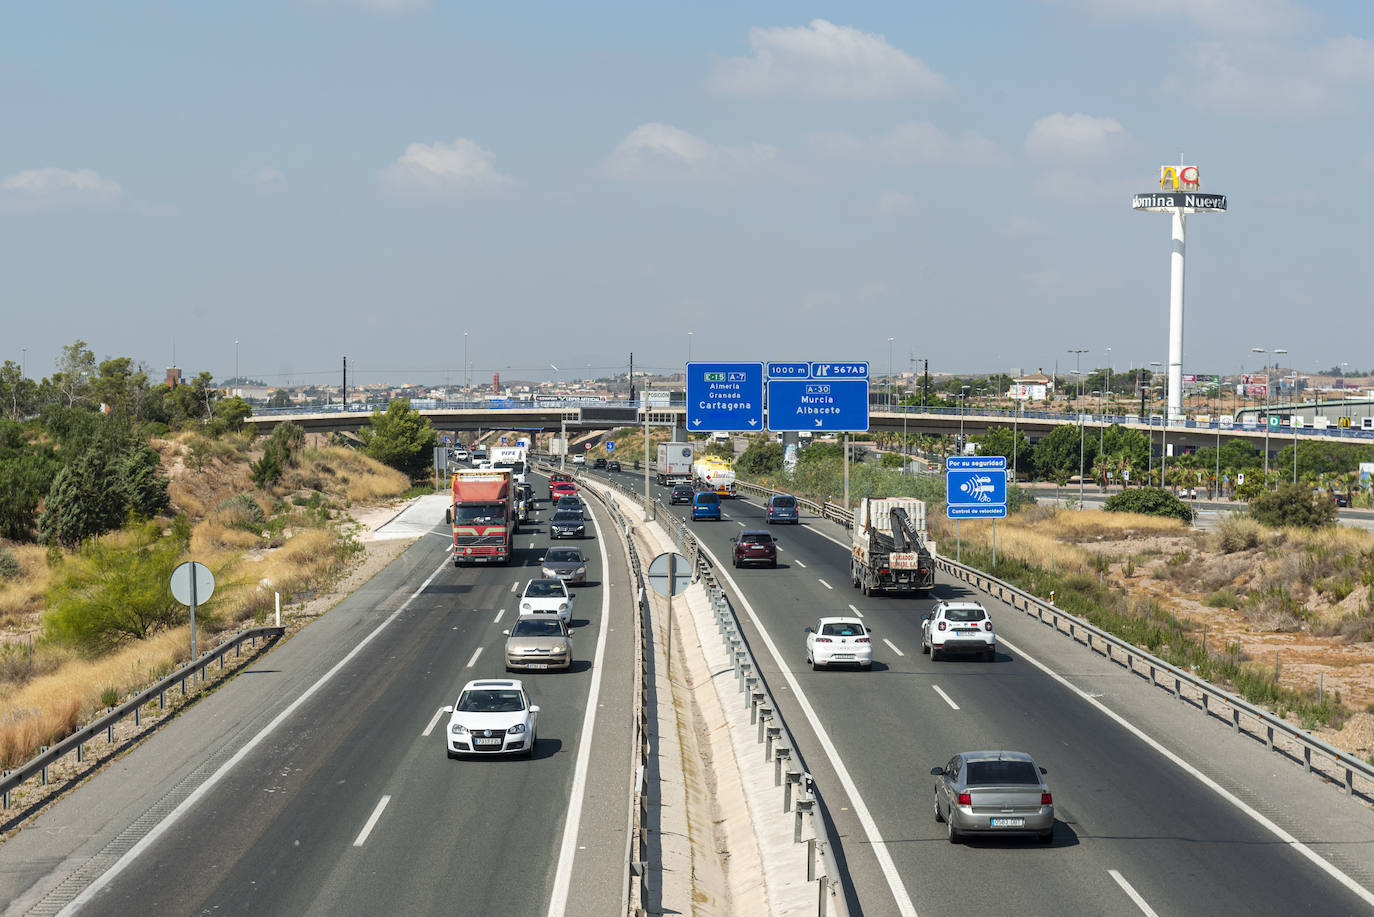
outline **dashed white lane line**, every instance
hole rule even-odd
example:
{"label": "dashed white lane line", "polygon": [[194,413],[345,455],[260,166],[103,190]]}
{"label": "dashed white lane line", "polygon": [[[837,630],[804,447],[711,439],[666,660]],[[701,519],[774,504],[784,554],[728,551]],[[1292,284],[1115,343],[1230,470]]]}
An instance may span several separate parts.
{"label": "dashed white lane line", "polygon": [[894,644],[886,638],[883,638],[883,642],[893,651],[899,656],[904,656],[905,654]]}
{"label": "dashed white lane line", "polygon": [[833,590],[833,587],[824,580],[818,578],[818,582],[826,588]]}
{"label": "dashed white lane line", "polygon": [[954,710],[960,710],[959,706],[950,698],[948,694],[937,685],[932,685],[933,690]]}
{"label": "dashed white lane line", "polygon": [[496,614],[493,620],[493,623],[499,623],[506,609],[502,608]]}
{"label": "dashed white lane line", "polygon": [[478,658],[481,654],[483,647],[478,646],[465,666],[468,668],[473,667]]}
{"label": "dashed white lane line", "polygon": [[1118,870],[1114,869],[1107,870],[1111,876],[1126,894],[1147,917],[1157,917],[1156,913],[1123,876]]}
{"label": "dashed white lane line", "polygon": [[860,610],[856,608],[853,604],[849,604],[848,606],[851,611],[858,617],[863,618],[864,616]]}
{"label": "dashed white lane line", "polygon": [[422,737],[427,737],[431,735],[433,730],[443,715],[452,711],[451,706],[445,706],[438,709],[422,733]]}
{"label": "dashed white lane line", "polygon": [[806,568],[807,565],[803,562],[799,560],[794,560],[793,562],[797,564],[799,567]]}
{"label": "dashed white lane line", "polygon": [[511,593],[514,594],[517,592],[519,586],[518,582],[512,582],[510,590]]}
{"label": "dashed white lane line", "polygon": [[391,795],[383,795],[357,837],[353,843],[353,847],[362,847],[391,799]]}
{"label": "dashed white lane line", "polygon": [[745,523],[741,521],[735,520],[737,525],[738,525],[743,528],[744,526],[745,528]]}

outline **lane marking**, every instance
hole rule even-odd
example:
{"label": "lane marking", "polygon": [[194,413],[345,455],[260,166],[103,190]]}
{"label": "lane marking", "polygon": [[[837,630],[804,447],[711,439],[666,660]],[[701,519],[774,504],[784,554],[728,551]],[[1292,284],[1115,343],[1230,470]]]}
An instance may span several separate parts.
{"label": "lane marking", "polygon": [[446,556],[431,574],[401,606],[356,644],[354,648],[300,695],[201,784],[106,871],[98,877],[61,910],[60,915],[73,915],[149,848],[255,748],[311,698],[387,627],[399,617],[409,606],[452,561]]}
{"label": "lane marking", "polygon": [[512,582],[510,590],[511,594],[515,594],[518,589],[518,582]]}
{"label": "lane marking", "polygon": [[438,709],[422,733],[422,737],[427,737],[431,735],[433,730],[443,715],[452,712],[452,706],[443,706]]}
{"label": "lane marking", "polygon": [[807,565],[803,562],[799,560],[795,560],[792,562],[796,563],[799,567],[806,568]]}
{"label": "lane marking", "polygon": [[1159,917],[1156,913],[1123,876],[1118,870],[1114,869],[1107,870],[1111,876],[1127,895],[1147,917]]}
{"label": "lane marking", "polygon": [[818,582],[826,588],[833,590],[833,587],[829,584],[823,579],[818,578]]}
{"label": "lane marking", "polygon": [[932,685],[933,690],[954,710],[960,710],[959,706],[950,698],[948,694],[937,685]]}
{"label": "lane marking", "polygon": [[496,614],[493,620],[492,624],[499,623],[506,609],[502,607]]}
{"label": "lane marking", "polygon": [[[563,917],[567,908],[581,815],[587,788],[587,779],[596,713],[605,668],[604,663],[609,621],[610,588],[603,588],[597,648],[591,665],[595,674],[588,692],[582,729],[578,741],[578,749],[567,814],[553,888],[547,913],[548,917]],[[609,568],[605,541],[595,514],[590,514],[599,550],[602,576],[609,579]]]}
{"label": "lane marking", "polygon": [[353,847],[362,847],[376,824],[382,813],[389,803],[391,798],[391,795],[383,795],[357,837],[353,843]]}
{"label": "lane marking", "polygon": [[852,603],[847,606],[857,617],[862,618],[864,617],[861,611],[858,609]]}
{"label": "lane marking", "polygon": [[479,646],[475,650],[465,666],[468,668],[472,668],[482,652],[483,647]]}
{"label": "lane marking", "polygon": [[1240,799],[1207,775],[1098,700],[1071,683],[1065,678],[999,635],[999,642],[1094,707],[1191,776],[1267,830],[1282,842],[1317,866],[1366,903],[1374,907],[1374,894],[1271,820]]}
{"label": "lane marking", "polygon": [[899,656],[904,656],[905,654],[894,644],[888,638],[882,638],[884,643]]}
{"label": "lane marking", "polygon": [[816,736],[842,787],[852,803],[854,813],[870,843],[874,854],[902,917],[918,917],[915,907],[896,867],[887,843],[882,837],[868,807],[860,795],[857,786],[842,760],[836,747],[792,671],[786,664],[776,644],[768,633],[747,597],[715,555],[706,545],[700,543],[700,548],[713,562],[716,574],[729,584],[764,643]]}

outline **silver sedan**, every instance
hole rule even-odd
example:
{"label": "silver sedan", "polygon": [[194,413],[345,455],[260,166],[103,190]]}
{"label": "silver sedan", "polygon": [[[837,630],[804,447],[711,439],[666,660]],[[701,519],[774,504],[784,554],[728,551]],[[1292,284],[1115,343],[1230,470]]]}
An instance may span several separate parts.
{"label": "silver sedan", "polygon": [[1033,835],[1043,844],[1049,844],[1053,839],[1054,811],[1052,795],[1043,779],[1047,769],[1037,766],[1029,754],[1013,751],[972,751],[955,755],[943,766],[932,768],[931,773],[936,779],[934,790],[934,812],[936,821],[946,823],[949,843],[956,844],[972,835],[1002,834]]}
{"label": "silver sedan", "polygon": [[505,664],[507,670],[522,669],[529,670],[570,669],[572,661],[572,638],[565,623],[557,618],[522,618],[517,620],[512,628],[503,632],[507,637],[505,649]]}

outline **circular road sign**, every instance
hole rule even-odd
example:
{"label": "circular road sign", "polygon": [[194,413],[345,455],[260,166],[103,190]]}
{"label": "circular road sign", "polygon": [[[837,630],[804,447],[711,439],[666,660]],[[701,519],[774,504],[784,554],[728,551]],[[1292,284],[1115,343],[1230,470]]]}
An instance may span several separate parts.
{"label": "circular road sign", "polygon": [[[671,552],[666,552],[655,557],[650,564],[647,575],[651,587],[658,595],[671,596],[681,595],[690,586],[692,579],[692,569],[689,561],[685,556]],[[670,563],[672,567],[672,574],[670,580]]]}
{"label": "circular road sign", "polygon": [[187,561],[175,568],[170,579],[170,585],[173,596],[184,605],[203,605],[213,594],[215,583],[213,575],[209,568],[199,562]]}

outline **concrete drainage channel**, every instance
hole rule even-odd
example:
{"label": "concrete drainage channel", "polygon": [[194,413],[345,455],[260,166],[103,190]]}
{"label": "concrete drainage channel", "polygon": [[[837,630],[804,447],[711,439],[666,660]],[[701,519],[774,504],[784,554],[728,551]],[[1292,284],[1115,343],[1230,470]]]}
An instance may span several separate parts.
{"label": "concrete drainage channel", "polygon": [[[727,595],[689,529],[655,500],[650,502],[616,483],[581,479],[579,484],[605,502],[623,535],[638,596],[637,613],[641,642],[635,699],[638,766],[627,871],[627,913],[635,917],[655,913],[743,913],[848,915],[843,881],[837,869],[822,807],[802,758],[762,676]],[[679,549],[693,564],[694,585],[673,604],[671,679],[666,603],[645,589],[643,553]]]}

